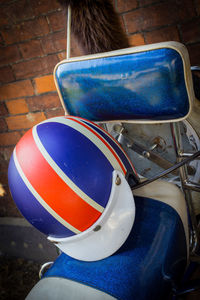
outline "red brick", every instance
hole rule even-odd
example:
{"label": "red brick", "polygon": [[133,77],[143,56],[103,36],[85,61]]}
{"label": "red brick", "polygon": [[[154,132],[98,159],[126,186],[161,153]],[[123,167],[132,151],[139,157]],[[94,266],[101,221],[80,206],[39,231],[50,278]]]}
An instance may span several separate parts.
{"label": "red brick", "polygon": [[9,25],[9,19],[3,8],[1,6],[0,15],[0,26],[4,26]]}
{"label": "red brick", "polygon": [[199,57],[200,49],[200,43],[196,43],[198,44],[188,45],[187,47],[189,52],[191,65],[200,65],[200,55]]}
{"label": "red brick", "polygon": [[40,112],[36,113],[31,113],[24,115],[13,116],[11,117],[6,118],[6,121],[9,129],[12,130],[23,129],[27,129],[32,127],[38,123],[46,119],[44,114],[43,112]]}
{"label": "red brick", "polygon": [[35,83],[36,92],[39,94],[55,91],[56,91],[56,87],[54,81],[53,75],[45,75],[47,76],[39,77],[34,79]]}
{"label": "red brick", "polygon": [[122,0],[118,0],[117,3],[117,10],[119,13],[124,12],[135,9],[136,7],[137,9],[138,3],[137,5],[137,0],[125,0],[127,1]]}
{"label": "red brick", "polygon": [[155,43],[159,42],[170,41],[180,41],[178,31],[176,27],[177,26],[171,26],[169,27],[164,28],[157,30],[156,30],[149,32],[145,33],[145,39],[147,44]]}
{"label": "red brick", "polygon": [[12,27],[2,31],[2,35],[6,43],[8,44],[12,43],[16,43],[20,41],[28,40],[32,38],[39,37],[49,33],[49,29],[46,17],[42,16],[34,20],[31,20],[23,22]]}
{"label": "red brick", "polygon": [[41,47],[40,42],[39,40],[31,40],[31,41],[23,43],[24,44],[19,44],[19,47],[21,51],[23,58],[28,59],[28,58],[32,58],[36,57],[41,56],[44,54]]}
{"label": "red brick", "polygon": [[7,125],[4,119],[2,118],[0,118],[0,132],[8,131],[7,130]]}
{"label": "red brick", "polygon": [[44,110],[49,109],[56,108],[60,106],[60,101],[58,95],[55,93],[51,94],[49,94],[45,95],[32,97],[28,99],[27,98],[27,102],[29,106],[29,110],[32,111]]}
{"label": "red brick", "polygon": [[57,31],[63,29],[65,29],[66,23],[66,19],[67,19],[65,11],[64,10],[62,11],[53,13],[50,15],[48,17],[50,24],[51,27],[53,31]]}
{"label": "red brick", "polygon": [[0,0],[0,4],[4,4],[8,2],[8,0]]}
{"label": "red brick", "polygon": [[8,66],[0,68],[0,83],[7,83],[13,81],[14,81],[15,78],[14,77],[12,70],[10,66]]}
{"label": "red brick", "polygon": [[59,1],[51,0],[48,1],[44,0],[39,0],[41,1],[35,0],[31,0],[31,5],[34,11],[35,15],[44,14],[45,12],[45,14],[52,11],[60,8],[61,7],[59,3],[57,2]]}
{"label": "red brick", "polygon": [[195,0],[196,10],[198,15],[200,15],[200,0]]}
{"label": "red brick", "polygon": [[130,46],[136,46],[143,45],[145,44],[143,35],[141,34],[136,34],[129,36],[129,38],[128,38]]}
{"label": "red brick", "polygon": [[139,0],[139,5],[140,7],[152,4],[158,2],[160,2],[160,0]]}
{"label": "red brick", "polygon": [[10,114],[20,114],[27,113],[29,111],[25,99],[16,99],[18,100],[13,100],[6,102],[6,105]]}
{"label": "red brick", "polygon": [[0,87],[0,100],[7,100],[26,96],[30,96],[34,95],[34,90],[30,80],[23,80],[25,81],[21,81],[8,84]]}
{"label": "red brick", "polygon": [[59,116],[63,116],[65,115],[64,110],[61,106],[55,109],[50,110],[45,112],[45,114],[47,118],[51,118]]}
{"label": "red brick", "polygon": [[17,79],[21,79],[28,78],[40,75],[49,74],[47,73],[52,73],[54,68],[58,61],[58,57],[55,55],[50,55],[40,58],[34,59],[32,60],[19,63],[16,64],[11,67],[13,67],[13,71]]}
{"label": "red brick", "polygon": [[194,20],[190,22],[186,23],[179,28],[181,28],[182,40],[183,43],[192,43],[200,41],[200,20],[199,18],[196,20]]}
{"label": "red brick", "polygon": [[4,7],[4,11],[9,18],[12,24],[13,23],[19,22],[21,21],[32,17],[33,16],[33,12],[31,7],[28,5],[26,0],[18,0]]}
{"label": "red brick", "polygon": [[21,137],[20,133],[17,131],[14,132],[0,133],[0,145],[3,146],[14,145],[18,142]]}
{"label": "red brick", "polygon": [[164,2],[151,6],[135,10],[124,15],[125,22],[129,33],[131,33],[143,30],[148,30],[169,24],[177,23],[186,19],[191,18],[195,16],[195,10],[193,2],[187,0],[179,1],[178,0],[174,1],[170,1]]}
{"label": "red brick", "polygon": [[60,31],[62,32],[57,32],[50,35],[46,36],[45,37],[41,39],[42,47],[45,54],[56,53],[54,52],[65,50],[66,48],[66,35],[64,31]]}
{"label": "red brick", "polygon": [[12,45],[14,46],[0,47],[0,65],[7,65],[5,64],[13,63],[17,61],[21,58],[20,55],[18,48],[16,45]]}
{"label": "red brick", "polygon": [[4,116],[8,114],[8,111],[4,103],[0,103],[0,116]]}

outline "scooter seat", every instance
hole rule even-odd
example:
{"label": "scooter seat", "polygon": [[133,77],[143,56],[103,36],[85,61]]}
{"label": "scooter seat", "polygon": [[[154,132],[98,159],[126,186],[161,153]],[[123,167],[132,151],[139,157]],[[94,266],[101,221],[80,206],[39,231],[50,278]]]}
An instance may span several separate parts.
{"label": "scooter seat", "polygon": [[67,114],[82,117],[94,121],[100,122],[117,121],[142,123],[179,121],[185,118],[189,115],[191,108],[191,103],[194,98],[194,93],[192,87],[192,78],[190,68],[189,56],[186,48],[181,43],[174,42],[161,43],[136,47],[98,54],[68,59],[61,62],[55,67],[54,76],[57,88],[63,107]]}
{"label": "scooter seat", "polygon": [[131,233],[122,247],[113,255],[105,259],[94,262],[85,262],[76,260],[62,253],[57,259],[51,268],[45,274],[42,280],[35,286],[26,299],[28,300],[43,299],[75,300],[120,299],[126,300],[133,299],[141,300],[142,299],[168,299],[173,286],[177,284],[184,272],[187,263],[188,249],[188,239],[187,212],[184,198],[179,188],[170,183],[162,181],[157,181],[135,191],[136,217]]}

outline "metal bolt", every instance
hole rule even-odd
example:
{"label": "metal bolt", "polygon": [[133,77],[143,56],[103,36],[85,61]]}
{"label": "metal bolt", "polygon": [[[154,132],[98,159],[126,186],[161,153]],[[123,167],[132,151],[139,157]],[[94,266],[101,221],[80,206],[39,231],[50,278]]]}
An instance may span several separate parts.
{"label": "metal bolt", "polygon": [[93,229],[94,232],[95,230],[95,232],[100,230],[102,228],[100,227],[102,226],[98,225]]}
{"label": "metal bolt", "polygon": [[121,184],[121,180],[119,176],[117,174],[116,180],[115,181],[116,185],[120,185]]}
{"label": "metal bolt", "polygon": [[150,153],[147,151],[143,151],[142,154],[145,158],[150,158]]}

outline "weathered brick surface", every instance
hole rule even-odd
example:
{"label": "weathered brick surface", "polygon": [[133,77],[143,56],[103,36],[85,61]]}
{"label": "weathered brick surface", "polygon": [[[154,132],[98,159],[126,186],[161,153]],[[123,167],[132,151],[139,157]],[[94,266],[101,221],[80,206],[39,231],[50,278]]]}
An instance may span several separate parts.
{"label": "weathered brick surface", "polygon": [[0,89],[0,100],[5,100],[22,97],[26,96],[30,96],[34,95],[34,90],[32,84],[30,80],[22,80],[24,81],[19,81],[5,85],[1,86]]}
{"label": "weathered brick surface", "polygon": [[[0,7],[0,116],[0,137],[3,144],[0,148],[0,182],[4,184],[7,193],[4,198],[0,198],[0,216],[20,216],[8,192],[7,177],[7,170],[9,158],[13,150],[13,147],[22,135],[35,124],[47,118],[64,115],[54,84],[52,73],[57,62],[66,58],[66,14],[56,0],[0,0]],[[199,28],[200,0],[112,0],[115,7],[119,13],[121,25],[126,31],[131,47],[145,44],[171,40],[179,41],[185,44],[189,51],[191,64],[200,64],[200,33]],[[72,35],[71,42],[71,57],[83,55],[82,51]]]}
{"label": "weathered brick surface", "polygon": [[8,131],[7,130],[7,125],[4,118],[0,118],[0,132]]}
{"label": "weathered brick surface", "polygon": [[5,103],[0,103],[0,116],[4,116],[8,114],[8,111],[6,107]]}
{"label": "weathered brick surface", "polygon": [[20,1],[11,2],[8,7],[8,5],[1,8],[6,15],[9,21],[9,24],[17,23],[21,21],[21,20],[25,20],[30,18],[33,16],[33,12],[27,0],[18,0]]}
{"label": "weathered brick surface", "polygon": [[139,34],[136,34],[129,36],[129,42],[130,46],[136,46],[143,45],[145,44],[144,37],[143,35],[138,33]]}
{"label": "weathered brick surface", "polygon": [[59,116],[63,116],[65,115],[64,110],[62,107],[58,107],[58,108],[53,109],[46,112],[45,114],[48,120],[48,118],[51,118]]}
{"label": "weathered brick surface", "polygon": [[0,14],[0,27],[3,26],[9,25],[9,21],[8,17],[3,9],[1,7]]}
{"label": "weathered brick surface", "polygon": [[156,30],[150,32],[146,32],[145,35],[145,39],[147,44],[155,43],[159,42],[170,41],[180,41],[178,30],[176,26],[171,26],[167,27]]}
{"label": "weathered brick surface", "polygon": [[140,7],[146,6],[152,4],[159,2],[161,1],[159,0],[138,0],[139,6]]}
{"label": "weathered brick surface", "polygon": [[36,91],[39,95],[40,94],[48,92],[56,91],[56,87],[54,81],[53,75],[46,75],[48,76],[39,77],[34,79],[35,83]]}
{"label": "weathered brick surface", "polygon": [[0,65],[4,65],[15,62],[21,59],[21,58],[17,45],[11,45],[13,46],[1,47],[0,48]]}
{"label": "weathered brick surface", "polygon": [[189,43],[193,43],[198,42],[200,41],[200,18],[199,18],[183,24],[180,28],[181,29],[182,41],[187,44]]}
{"label": "weathered brick surface", "polygon": [[28,40],[32,38],[39,37],[49,33],[49,27],[47,22],[47,18],[43,16],[42,16],[37,19],[26,21],[19,24],[14,25],[11,27],[2,31],[2,34],[4,39],[7,44],[16,43],[20,41]]}
{"label": "weathered brick surface", "polygon": [[15,78],[13,74],[12,69],[10,66],[4,66],[6,67],[1,67],[0,70],[0,84],[5,83],[11,82],[15,80]]}
{"label": "weathered brick surface", "polygon": [[27,129],[32,127],[38,123],[46,119],[44,113],[42,112],[39,112],[35,113],[29,113],[25,115],[20,115],[7,117],[6,120],[8,127],[10,130]]}
{"label": "weathered brick surface", "polygon": [[47,0],[39,0],[41,1],[35,0],[31,0],[31,2],[30,4],[32,8],[34,13],[36,16],[42,14],[50,12],[56,10],[60,8],[60,4],[57,1],[53,0],[45,1]]}
{"label": "weathered brick surface", "polygon": [[0,133],[0,145],[2,146],[15,145],[19,140],[21,136],[19,132],[15,131],[17,132],[10,132],[4,133]]}
{"label": "weathered brick surface", "polygon": [[196,13],[195,11],[195,7],[193,6],[193,2],[186,0],[181,1],[169,1],[156,4],[154,6],[150,6],[133,11],[128,13],[124,15],[125,22],[129,33],[136,32],[140,30],[149,30],[160,26],[164,26],[167,24],[172,24],[176,22],[184,21],[186,18],[190,18],[195,17]]}
{"label": "weathered brick surface", "polygon": [[26,42],[19,45],[20,50],[24,59],[34,58],[35,57],[42,56],[44,55],[40,42],[40,40],[32,40],[27,42]]}
{"label": "weathered brick surface", "polygon": [[50,21],[50,26],[53,31],[56,31],[65,29],[66,25],[66,13],[62,12],[64,11],[61,11],[53,13],[49,15],[48,14],[49,23]]}
{"label": "weathered brick surface", "polygon": [[29,111],[28,108],[27,104],[25,100],[26,99],[18,99],[16,100],[7,101],[6,104],[6,105],[8,109],[9,113],[14,115],[16,114],[20,114],[27,113]]}
{"label": "weathered brick surface", "polygon": [[58,61],[58,59],[57,55],[49,55],[47,56],[46,56],[38,58],[31,60],[25,61],[15,64],[12,66],[14,74],[15,74],[17,80],[18,79],[23,79],[32,77],[45,74],[52,73],[54,68]]}
{"label": "weathered brick surface", "polygon": [[200,0],[195,0],[196,8],[197,14],[200,15]]}
{"label": "weathered brick surface", "polygon": [[44,38],[41,39],[42,48],[45,54],[55,53],[56,52],[61,51],[66,49],[66,35],[64,31],[60,31],[62,32],[57,32],[44,37]]}
{"label": "weathered brick surface", "polygon": [[138,5],[137,0],[125,0],[127,1],[122,0],[118,0],[117,3],[117,10],[119,13],[124,12],[137,8]]}
{"label": "weathered brick surface", "polygon": [[32,97],[27,99],[27,101],[29,108],[30,111],[38,111],[56,108],[60,106],[60,101],[58,96],[57,93],[53,93],[55,94],[44,94],[46,95]]}

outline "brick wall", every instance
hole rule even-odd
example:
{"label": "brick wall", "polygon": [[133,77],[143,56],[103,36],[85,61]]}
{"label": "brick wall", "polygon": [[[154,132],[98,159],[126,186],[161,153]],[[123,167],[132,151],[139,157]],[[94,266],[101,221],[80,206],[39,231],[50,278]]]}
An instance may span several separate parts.
{"label": "brick wall", "polygon": [[[20,216],[8,192],[7,179],[7,169],[10,156],[16,143],[25,132],[35,124],[47,118],[64,114],[56,92],[52,74],[54,66],[65,57],[66,37],[65,28],[66,21],[65,14],[57,2],[52,0],[0,0],[0,181],[6,193],[2,198],[0,195],[0,216]],[[171,40],[183,42],[188,48],[192,64],[200,64],[200,0],[168,0],[163,1],[155,0],[114,0],[114,4],[132,46]],[[72,40],[72,56],[82,55],[75,42]]]}

